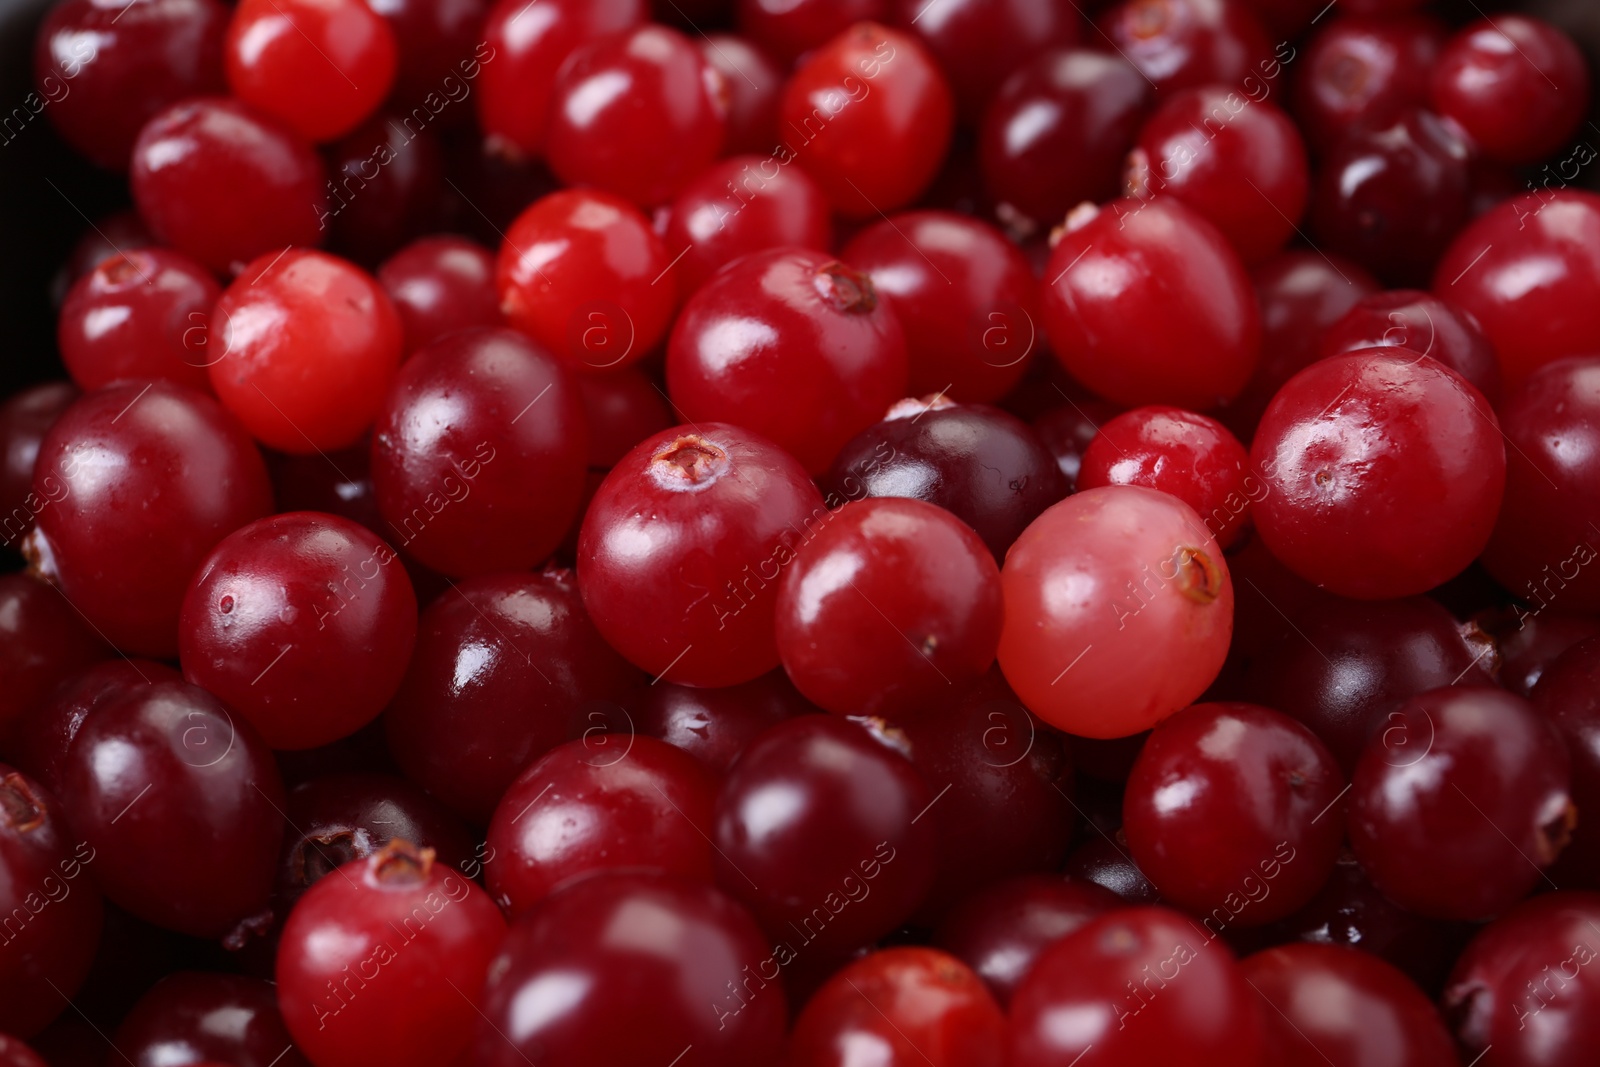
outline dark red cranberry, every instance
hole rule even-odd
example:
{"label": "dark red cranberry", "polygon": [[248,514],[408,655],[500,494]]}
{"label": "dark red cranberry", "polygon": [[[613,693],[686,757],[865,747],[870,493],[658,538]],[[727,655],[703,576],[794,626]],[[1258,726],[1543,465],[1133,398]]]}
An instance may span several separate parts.
{"label": "dark red cranberry", "polygon": [[1159,900],[1159,893],[1128,855],[1125,835],[1118,828],[1111,837],[1100,833],[1094,833],[1070,853],[1063,868],[1064,874],[1102,887],[1130,905],[1156,904]]}
{"label": "dark red cranberry", "polygon": [[637,370],[625,369],[601,375],[578,375],[577,380],[589,431],[588,462],[591,472],[609,470],[639,442],[670,427],[674,421],[667,400],[653,380]]}
{"label": "dark red cranberry", "polygon": [[770,154],[778,142],[778,115],[785,73],[771,57],[747,38],[728,33],[713,33],[700,37],[697,43],[707,64],[721,76],[726,97],[726,129],[723,148],[725,154],[755,153]]}
{"label": "dark red cranberry", "polygon": [[1293,73],[1294,111],[1312,148],[1320,153],[1332,151],[1350,130],[1360,127],[1380,126],[1406,110],[1426,105],[1429,93],[1429,76],[1449,31],[1442,22],[1430,15],[1369,16],[1353,15],[1326,20],[1311,38]]}
{"label": "dark red cranberry", "polygon": [[[431,113],[441,97],[458,104],[486,66],[499,56],[482,32],[489,5],[488,0],[369,0],[370,7],[387,21],[398,48],[398,66],[392,98],[403,107],[425,106]],[[449,122],[456,123],[463,119],[452,110]]]}
{"label": "dark red cranberry", "polygon": [[375,275],[401,318],[407,355],[428,346],[445,334],[473,327],[493,328],[502,322],[494,276],[494,255],[486,248],[464,237],[441,235],[414,240],[384,261]]}
{"label": "dark red cranberry", "polygon": [[164,379],[207,392],[211,391],[203,355],[193,342],[205,336],[211,311],[222,290],[205,267],[186,256],[168,249],[143,249],[109,257],[76,282],[66,295],[57,324],[57,340],[63,362],[79,387],[89,391],[126,379]]}
{"label": "dark red cranberry", "polygon": [[736,17],[741,30],[776,57],[788,63],[820,47],[859,21],[886,19],[889,7],[889,0],[735,0]]}
{"label": "dark red cranberry", "polygon": [[52,690],[109,653],[106,647],[77,608],[61,592],[25,573],[0,575],[0,738],[15,728],[21,718],[50,697]]}
{"label": "dark red cranberry", "polygon": [[1120,412],[1116,406],[1097,400],[1069,401],[1063,405],[1048,411],[1034,420],[1032,426],[1034,433],[1051,453],[1069,491],[1075,491],[1082,464],[1082,457],[1099,432],[1100,426],[1114,418]]}
{"label": "dark red cranberry", "polygon": [[638,733],[666,741],[698,758],[715,776],[722,777],[749,742],[766,729],[792,716],[819,711],[799,694],[780,669],[740,685],[711,689],[676,685],[665,681],[641,689],[630,702],[631,723]]}
{"label": "dark red cranberry", "polygon": [[1514,606],[1503,611],[1479,613],[1473,620],[1495,637],[1501,655],[1501,668],[1497,679],[1503,687],[1523,697],[1531,697],[1546,672],[1569,648],[1600,635],[1600,622],[1590,618],[1553,612],[1545,613]]}
{"label": "dark red cranberry", "polygon": [[113,1045],[133,1067],[165,1067],[170,1064],[200,1065],[210,1063],[249,1067],[309,1067],[309,1061],[293,1044],[279,1011],[277,992],[270,982],[240,975],[183,970],[167,975],[138,1001],[113,1035]]}
{"label": "dark red cranberry", "polygon": [[[1571,760],[1571,792],[1580,812],[1600,809],[1600,686],[1600,640],[1589,638],[1556,658],[1532,696],[1537,710],[1555,725],[1565,741]],[[1600,888],[1600,824],[1581,818],[1551,877],[1563,887]]]}
{"label": "dark red cranberry", "polygon": [[949,0],[933,4],[923,0],[893,0],[894,21],[915,31],[948,76],[960,119],[974,126],[1000,85],[1013,71],[1047,48],[1075,46],[1082,34],[1077,10],[1045,0]]}
{"label": "dark red cranberry", "polygon": [[1293,51],[1285,42],[1274,51],[1262,26],[1246,5],[1228,0],[1125,0],[1098,17],[1098,26],[1119,53],[1125,56],[1160,90],[1165,92],[1207,84],[1239,85],[1253,75],[1281,69],[1280,62],[1293,58]]}
{"label": "dark red cranberry", "polygon": [[413,128],[407,115],[396,111],[380,111],[325,150],[329,174],[328,213],[318,221],[331,232],[334,245],[344,254],[363,264],[376,264],[402,246],[408,239],[437,227],[444,184],[444,160],[440,140],[431,128]]}
{"label": "dark red cranberry", "polygon": [[[338,516],[359,524],[376,533],[389,532],[378,510],[370,475],[370,449],[359,446],[339,452],[296,456],[267,453],[276,504],[280,512],[315,511]],[[427,599],[425,591],[417,587],[419,603]]]}
{"label": "dark red cranberry", "polygon": [[1398,347],[1436,359],[1472,383],[1493,405],[1500,397],[1500,374],[1493,347],[1472,314],[1438,297],[1415,290],[1395,290],[1367,295],[1324,332],[1317,348],[1322,358],[1370,347]]}
{"label": "dark red cranberry", "polygon": [[78,396],[78,390],[67,381],[46,382],[18,392],[0,403],[0,543],[13,548],[44,503],[40,497],[30,499],[35,464],[42,439],[59,416]]}
{"label": "dark red cranberry", "polygon": [[46,1061],[19,1039],[8,1035],[0,1035],[0,1063],[7,1067],[47,1067]]}

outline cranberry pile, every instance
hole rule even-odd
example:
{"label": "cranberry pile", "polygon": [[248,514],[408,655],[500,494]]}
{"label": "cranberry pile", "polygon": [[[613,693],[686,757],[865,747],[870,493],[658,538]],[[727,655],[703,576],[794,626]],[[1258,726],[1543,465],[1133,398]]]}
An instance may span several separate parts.
{"label": "cranberry pile", "polygon": [[1600,1062],[1600,221],[1589,63],[1561,28],[1526,14],[1403,0],[72,0],[68,0],[36,32],[29,137],[60,139],[124,195],[34,296],[56,302],[58,373],[0,402],[0,1067],[1576,1067]]}

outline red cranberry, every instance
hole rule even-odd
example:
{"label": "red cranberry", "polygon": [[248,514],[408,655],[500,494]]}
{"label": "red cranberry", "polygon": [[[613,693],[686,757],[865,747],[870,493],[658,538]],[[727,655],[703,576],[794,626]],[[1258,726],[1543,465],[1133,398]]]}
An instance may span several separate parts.
{"label": "red cranberry", "polygon": [[0,544],[11,545],[21,536],[44,503],[38,498],[30,499],[34,469],[40,445],[47,431],[78,396],[78,390],[66,381],[54,381],[27,388],[0,402]]}
{"label": "red cranberry", "polygon": [[1431,15],[1403,15],[1383,18],[1356,15],[1327,20],[1311,38],[1294,72],[1294,111],[1312,148],[1320,153],[1334,150],[1347,132],[1356,128],[1382,125],[1404,111],[1427,104],[1429,77],[1448,32],[1444,24]]}
{"label": "red cranberry", "polygon": [[1063,874],[1100,886],[1131,906],[1160,903],[1159,893],[1128,855],[1126,837],[1119,828],[1112,836],[1092,836],[1070,854],[1062,870]]}
{"label": "red cranberry", "polygon": [[113,1035],[113,1045],[133,1067],[162,1067],[173,1062],[187,1065],[230,1064],[240,1067],[308,1067],[310,1061],[294,1046],[279,1011],[277,992],[269,981],[238,975],[182,970],[169,974],[140,998]]}
{"label": "red cranberry", "polygon": [[1293,58],[1293,51],[1282,43],[1274,53],[1263,27],[1245,5],[1228,0],[1125,0],[1098,17],[1098,26],[1118,52],[1126,57],[1160,90],[1165,92],[1207,84],[1240,84],[1250,75],[1279,69],[1279,62]]}
{"label": "red cranberry", "polygon": [[608,471],[641,441],[670,427],[674,422],[667,400],[653,380],[638,370],[626,369],[601,375],[576,375],[589,433],[588,444],[588,461],[591,474]]}
{"label": "red cranberry", "polygon": [[[393,97],[403,105],[428,104],[429,93],[459,102],[456,86],[471,84],[498,54],[485,38],[483,28],[489,5],[488,0],[370,0],[371,9],[386,19],[398,47],[398,66]],[[451,122],[460,121],[461,116],[452,111]]]}
{"label": "red cranberry", "polygon": [[[1572,764],[1571,791],[1578,810],[1594,812],[1600,801],[1600,683],[1600,641],[1591,638],[1578,644],[1555,660],[1532,697],[1537,710],[1557,727],[1565,742]],[[1592,820],[1580,820],[1552,876],[1566,887],[1600,888],[1600,827]]]}
{"label": "red cranberry", "polygon": [[1472,314],[1438,297],[1415,290],[1395,290],[1367,295],[1323,333],[1318,349],[1322,359],[1369,347],[1400,347],[1421,355],[1431,356],[1465,378],[1493,403],[1500,398],[1500,374],[1493,347]]}
{"label": "red cranberry", "polygon": [[[48,699],[53,689],[100,659],[108,651],[73,603],[57,590],[25,573],[0,575],[0,738],[10,733],[25,714]],[[23,767],[32,774],[35,768]]]}
{"label": "red cranberry", "polygon": [[443,235],[418,239],[393,254],[379,267],[376,276],[400,316],[408,355],[457,330],[476,327],[493,328],[502,322],[495,282],[493,254],[475,242],[460,237]]}
{"label": "red cranberry", "polygon": [[726,97],[726,130],[723,148],[725,154],[756,153],[769,154],[778,142],[778,115],[785,73],[771,57],[746,38],[726,33],[710,33],[699,40],[698,45],[707,64],[721,76]]}
{"label": "red cranberry", "polygon": [[1526,610],[1519,606],[1514,606],[1502,612],[1483,613],[1473,619],[1496,638],[1501,655],[1501,668],[1498,680],[1503,687],[1523,697],[1531,697],[1547,671],[1567,650],[1594,637],[1600,637],[1600,621],[1586,617]]}
{"label": "red cranberry", "polygon": [[326,150],[327,167],[334,178],[329,182],[330,211],[318,222],[331,229],[336,249],[365,265],[375,264],[402,246],[411,237],[435,228],[441,215],[441,200],[444,187],[444,156],[438,136],[429,128],[412,129],[408,117],[394,111],[380,111]]}
{"label": "red cranberry", "polygon": [[735,7],[739,26],[750,38],[784,61],[789,62],[824,45],[856,23],[869,20],[883,20],[888,14],[889,0],[736,0]]}
{"label": "red cranberry", "polygon": [[631,701],[631,721],[639,733],[665,741],[695,756],[711,772],[721,779],[748,743],[769,727],[794,716],[819,711],[799,694],[780,669],[740,685],[711,689],[683,686],[665,682],[642,688]]}
{"label": "red cranberry", "polygon": [[1013,71],[1047,48],[1077,45],[1081,32],[1077,10],[1045,0],[943,0],[937,4],[921,0],[893,0],[895,22],[916,32],[948,76],[961,119],[974,125],[1001,84]]}
{"label": "red cranberry", "polygon": [[222,291],[205,267],[177,251],[151,248],[108,257],[71,287],[63,304],[56,329],[62,361],[80,388],[91,391],[124,379],[164,379],[205,391],[211,390],[203,359],[194,342],[205,337],[211,311]]}

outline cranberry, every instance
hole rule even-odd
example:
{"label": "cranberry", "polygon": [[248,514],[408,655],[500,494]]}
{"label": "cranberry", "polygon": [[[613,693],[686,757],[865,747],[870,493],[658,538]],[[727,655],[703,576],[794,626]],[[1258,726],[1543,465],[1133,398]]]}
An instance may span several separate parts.
{"label": "cranberry", "polygon": [[1279,62],[1294,58],[1292,47],[1285,58],[1286,42],[1273,52],[1264,29],[1246,5],[1228,0],[1125,0],[1099,17],[1098,26],[1118,52],[1126,57],[1160,90],[1165,92],[1207,84],[1237,85],[1258,72],[1264,76],[1280,69]]}
{"label": "cranberry", "polygon": [[725,119],[724,154],[759,153],[766,157],[778,140],[778,117],[784,73],[772,58],[746,38],[727,33],[712,33],[701,37],[697,44],[707,65],[720,76],[725,97]]}
{"label": "cranberry", "polygon": [[1148,201],[1118,200],[1103,208],[1085,207],[1074,211],[1045,268],[1042,301],[1044,326],[1056,355],[1068,372],[1100,396],[1128,406],[1162,402],[1202,411],[1236,395],[1247,383],[1260,355],[1260,320],[1248,278],[1236,254],[1213,225],[1171,197]]}
{"label": "cranberry", "polygon": [[639,733],[666,741],[696,757],[704,766],[720,779],[749,742],[770,726],[793,716],[819,710],[799,695],[780,669],[741,685],[712,689],[691,687],[662,682],[639,691],[632,703],[631,721]]}
{"label": "cranberry", "polygon": [[588,727],[581,709],[591,702],[615,700],[634,685],[638,676],[604,642],[588,620],[571,571],[549,570],[542,573],[487,575],[464,580],[423,611],[408,675],[384,717],[390,748],[403,771],[455,811],[477,823],[486,823],[499,800],[524,766],[570,737],[573,719]]}
{"label": "cranberry", "polygon": [[127,209],[91,221],[88,229],[82,230],[68,255],[51,278],[50,289],[52,303],[58,311],[71,284],[111,255],[158,246],[159,242],[149,230],[136,210]]}
{"label": "cranberry", "polygon": [[375,264],[402,246],[408,238],[433,229],[439,221],[444,183],[444,155],[438,136],[429,128],[412,129],[407,115],[382,110],[326,149],[328,169],[336,178],[329,183],[330,210],[318,223],[331,229],[335,248],[363,264]]}
{"label": "cranberry", "polygon": [[717,797],[713,830],[718,884],[748,904],[766,931],[791,957],[797,953],[837,957],[886,934],[910,917],[925,896],[934,872],[936,835],[932,822],[921,818],[936,798],[911,763],[872,733],[872,727],[832,716],[804,715],[775,725],[751,743],[731,770]]}
{"label": "cranberry", "polygon": [[232,99],[206,97],[181,101],[155,114],[141,130],[133,148],[130,175],[133,198],[154,235],[217,272],[232,271],[261,255],[295,245],[312,245],[318,242],[326,209],[324,165],[309,144],[273,120]]}
{"label": "cranberry", "polygon": [[1323,358],[1371,347],[1397,347],[1434,358],[1469,381],[1493,404],[1500,396],[1500,374],[1494,350],[1475,318],[1467,311],[1441,298],[1416,290],[1398,290],[1367,295],[1324,332],[1317,350]]}
{"label": "cranberry", "polygon": [[159,0],[132,5],[115,0],[70,0],[50,8],[35,38],[33,69],[35,88],[49,105],[49,117],[66,142],[97,165],[117,171],[125,171],[140,127],[159,110],[186,97],[224,92],[223,37],[230,11],[215,0]]}
{"label": "cranberry", "polygon": [[263,463],[247,436],[209,397],[164,381],[111,386],[78,399],[56,422],[41,445],[34,477],[34,495],[45,502],[24,547],[40,572],[56,584],[99,634],[125,652],[164,657],[177,651],[179,608],[190,576],[214,545],[230,532],[271,511],[271,492]]}
{"label": "cranberry", "polygon": [[953,100],[943,72],[916,37],[869,22],[858,22],[807,56],[786,85],[781,102],[782,141],[774,157],[781,163],[797,162],[818,181],[836,211],[847,218],[867,218],[904,207],[916,199],[934,179],[949,145],[953,121]]}
{"label": "cranberry", "polygon": [[1111,486],[1079,492],[1041,515],[1010,548],[1002,574],[1006,617],[998,657],[1006,679],[1029,709],[1058,728],[1087,737],[1119,737],[1145,730],[1199,696],[1220,671],[1231,633],[1234,592],[1220,548],[1191,508],[1167,494],[1138,486]]}
{"label": "cranberry", "polygon": [[[442,95],[454,102],[459,101],[457,86],[471,84],[498,54],[482,33],[489,6],[488,0],[370,0],[370,7],[387,21],[398,47],[398,65],[393,96],[402,105],[422,104],[432,110],[428,94]],[[463,116],[453,111],[448,122],[457,123]]]}
{"label": "cranberry", "polygon": [[1129,905],[1157,904],[1160,899],[1158,892],[1128,855],[1125,835],[1119,828],[1112,836],[1101,835],[1091,837],[1078,847],[1068,856],[1062,873],[1102,887]]}
{"label": "cranberry", "polygon": [[1009,74],[1047,48],[1075,46],[1081,35],[1077,10],[1044,0],[951,0],[933,4],[923,0],[893,0],[895,22],[914,30],[945,71],[956,99],[958,114],[968,125],[976,125],[989,101]]}
{"label": "cranberry", "polygon": [[505,923],[486,893],[470,880],[435,863],[435,853],[396,839],[368,858],[351,862],[310,888],[290,914],[279,945],[276,967],[279,1005],[293,1039],[319,1067],[357,1067],[377,1060],[400,1067],[427,1067],[450,1062],[470,1044],[479,1018],[475,1001],[490,962],[504,935]]}
{"label": "cranberry", "polygon": [[1081,472],[1082,457],[1099,432],[1100,425],[1113,419],[1121,410],[1116,406],[1095,400],[1075,401],[1069,399],[1065,405],[1046,412],[1035,419],[1031,429],[1054,457],[1057,467],[1067,484],[1068,492],[1075,491],[1077,480]]}
{"label": "cranberry", "polygon": [[735,7],[739,27],[754,41],[785,62],[789,62],[824,45],[854,24],[868,20],[882,20],[887,16],[890,0],[736,0]]}
{"label": "cranberry", "polygon": [[1149,1067],[1170,1061],[1173,1048],[1182,1047],[1184,1062],[1195,1067],[1250,1067],[1265,1062],[1257,996],[1227,949],[1183,915],[1159,907],[1120,909],[1082,925],[1044,951],[1019,986],[1011,1002],[1010,1061],[1016,1067],[1046,1067],[1078,1060],[1082,1067]]}
{"label": "cranberry", "polygon": [[453,331],[475,327],[495,327],[502,323],[495,283],[493,254],[475,242],[460,237],[444,235],[414,240],[384,261],[375,275],[401,317],[407,354],[413,353]]}
{"label": "cranberry", "polygon": [[677,305],[676,287],[667,276],[672,265],[664,244],[638,209],[617,196],[597,190],[574,189],[558,191],[535,202],[519,215],[505,236],[496,267],[496,282],[506,319],[559,358],[576,367],[600,371],[635,362],[647,355],[665,335]]}
{"label": "cranberry", "polygon": [[70,745],[87,716],[130,689],[159,680],[181,681],[182,676],[168,666],[148,660],[108,659],[85,668],[80,666],[22,715],[9,730],[4,753],[15,766],[57,796],[62,792],[62,771]]}
{"label": "cranberry", "polygon": [[214,1063],[246,1067],[309,1067],[309,1062],[293,1044],[280,1013],[276,991],[269,982],[239,975],[182,970],[169,974],[139,999],[115,1032],[112,1044],[132,1067],[162,1067],[167,1064],[200,1065]]}
{"label": "cranberry", "polygon": [[193,349],[194,338],[204,338],[212,308],[222,291],[205,267],[176,251],[146,248],[107,258],[74,284],[63,303],[56,333],[63,362],[79,387],[90,391],[120,380],[159,378],[209,392],[209,381],[200,356]]}
{"label": "cranberry", "polygon": [[33,473],[40,445],[47,431],[78,396],[78,391],[69,382],[53,381],[27,388],[0,402],[0,544],[11,545],[23,534],[44,502],[37,498],[31,499]]}
{"label": "cranberry", "polygon": [[871,279],[823,253],[798,249],[777,249],[751,254],[710,280],[688,301],[669,341],[667,364],[668,391],[684,417],[692,421],[713,420],[760,427],[763,434],[800,461],[809,473],[823,472],[848,439],[875,421],[904,392],[907,372],[907,344],[895,312],[879,298]]}
{"label": "cranberry", "polygon": [[937,949],[907,946],[872,953],[839,970],[812,996],[795,1024],[787,1061],[795,1067],[841,1067],[859,1061],[860,1050],[868,1048],[882,1067],[908,1067],[921,1063],[961,1064],[965,1067],[999,1067],[1003,1063],[1006,1026],[1001,1010],[977,974],[955,957]]}
{"label": "cranberry", "polygon": [[1501,654],[1501,668],[1498,680],[1503,687],[1523,697],[1530,697],[1549,669],[1567,650],[1594,637],[1600,637],[1600,621],[1587,617],[1525,610],[1517,605],[1502,612],[1482,614],[1474,619],[1495,637]]}
{"label": "cranberry", "polygon": [[638,370],[626,369],[601,375],[576,375],[588,429],[588,462],[591,475],[608,471],[639,442],[670,427],[674,421],[666,398],[653,380]]}
{"label": "cranberry", "polygon": [[1487,544],[1505,482],[1505,452],[1495,415],[1482,395],[1459,375],[1430,358],[1388,348],[1372,348],[1322,360],[1290,380],[1268,406],[1252,446],[1251,465],[1263,475],[1267,491],[1252,507],[1256,526],[1272,553],[1303,578],[1338,595],[1367,599],[1398,597],[1428,590],[1462,571]]}
{"label": "cranberry", "polygon": [[[370,449],[358,447],[338,452],[296,456],[268,453],[268,462],[279,512],[314,511],[335,515],[356,523],[379,535],[389,532],[378,510],[370,475]],[[416,574],[412,577],[419,602],[427,599],[427,589],[415,585]]]}
{"label": "cranberry", "polygon": [[553,894],[512,927],[490,967],[482,1007],[484,1017],[472,1062],[480,1067],[524,1067],[537,1058],[538,1067],[592,1067],[599,1064],[667,1064],[691,1050],[696,1067],[741,1067],[778,1062],[784,1043],[785,1007],[781,989],[772,987],[784,967],[795,959],[794,949],[770,948],[744,909],[711,887],[658,874],[607,872]]}
{"label": "cranberry", "polygon": [[22,717],[50,696],[52,690],[106,654],[106,649],[73,603],[56,590],[24,573],[0,575],[0,738],[11,732]]}
{"label": "cranberry", "polygon": [[6,1035],[0,1035],[0,1063],[7,1067],[48,1067],[40,1055],[17,1038]]}
{"label": "cranberry", "polygon": [[[1555,660],[1533,696],[1536,709],[1556,727],[1565,741],[1572,765],[1571,789],[1574,803],[1583,811],[1595,811],[1600,803],[1600,689],[1595,685],[1600,678],[1600,641],[1588,638]],[[1600,887],[1600,827],[1592,820],[1580,820],[1554,874],[1563,886]]]}
{"label": "cranberry", "polygon": [[1294,111],[1312,148],[1322,153],[1335,149],[1344,135],[1355,128],[1383,125],[1403,111],[1427,104],[1430,74],[1448,33],[1440,20],[1430,15],[1404,15],[1381,17],[1354,15],[1330,20],[1313,35],[1294,73]]}

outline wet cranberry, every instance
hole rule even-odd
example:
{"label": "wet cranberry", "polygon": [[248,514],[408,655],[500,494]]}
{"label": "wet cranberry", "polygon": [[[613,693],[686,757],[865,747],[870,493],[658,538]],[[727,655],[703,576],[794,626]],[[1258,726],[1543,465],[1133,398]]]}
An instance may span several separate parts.
{"label": "wet cranberry", "polygon": [[394,305],[403,325],[406,354],[413,353],[451,332],[472,327],[494,327],[501,324],[498,295],[494,284],[494,255],[477,243],[461,237],[443,235],[417,239],[389,257],[378,269],[376,277]]}
{"label": "wet cranberry", "polygon": [[1102,424],[1109,421],[1119,413],[1119,407],[1098,401],[1069,401],[1065,404],[1045,413],[1034,420],[1032,427],[1035,434],[1050,452],[1070,491],[1075,491],[1084,453],[1097,435]]}
{"label": "wet cranberry", "polygon": [[[1099,16],[1098,25],[1109,41],[1159,89],[1166,92],[1206,84],[1238,85],[1248,76],[1279,68],[1263,27],[1245,5],[1227,0],[1126,0]],[[1279,61],[1290,57],[1283,56],[1286,44],[1276,50]]]}
{"label": "wet cranberry", "polygon": [[165,977],[138,1001],[113,1035],[113,1045],[133,1067],[163,1067],[170,1064],[198,1065],[213,1063],[250,1067],[308,1067],[309,1062],[293,1044],[279,1011],[276,991],[268,981],[231,974],[179,971]]}
{"label": "wet cranberry", "polygon": [[1424,15],[1377,17],[1356,15],[1327,20],[1310,40],[1294,72],[1294,111],[1311,146],[1319,152],[1332,151],[1350,129],[1384,124],[1406,110],[1427,104],[1430,73],[1446,38],[1447,28],[1436,18]]}
{"label": "wet cranberry", "polygon": [[784,1042],[785,1004],[777,979],[796,954],[795,948],[770,947],[746,912],[714,888],[658,874],[603,873],[552,895],[512,927],[491,966],[482,1002],[483,1017],[472,1062],[483,1067],[525,1067],[535,1056],[540,1067],[587,1067],[603,1063],[666,1064],[690,1051],[698,1067],[740,1067],[778,1062]]}
{"label": "wet cranberry", "polygon": [[[1565,742],[1572,764],[1571,792],[1580,811],[1594,812],[1600,804],[1600,687],[1600,640],[1588,639],[1557,658],[1534,693],[1535,708],[1557,727]],[[1564,887],[1600,888],[1600,824],[1581,818],[1552,876]]]}
{"label": "wet cranberry", "polygon": [[[432,110],[428,94],[442,95],[457,103],[460,99],[458,86],[474,83],[486,65],[499,56],[482,34],[489,0],[370,0],[370,7],[386,20],[398,46],[398,63],[393,98],[404,107],[420,103]],[[465,117],[453,111],[446,121],[459,123]]]}
{"label": "wet cranberry", "polygon": [[45,434],[60,415],[78,397],[78,391],[67,381],[43,383],[15,393],[0,403],[0,543],[13,547],[44,503],[40,498],[28,499],[32,491],[33,472],[40,445]]}
{"label": "wet cranberry", "polygon": [[274,254],[291,245],[315,245],[321,236],[320,220],[326,211],[324,166],[310,145],[286,128],[232,99],[207,97],[181,101],[157,113],[141,130],[132,154],[130,179],[133,196],[143,218],[156,236],[218,272],[233,271],[266,252]]}
{"label": "wet cranberry", "polygon": [[1493,347],[1472,314],[1440,298],[1415,290],[1395,290],[1367,295],[1324,332],[1317,349],[1323,358],[1370,347],[1398,347],[1436,359],[1472,383],[1493,405],[1500,396],[1500,374]]}
{"label": "wet cranberry", "polygon": [[711,33],[699,39],[698,45],[707,64],[721,76],[726,97],[726,127],[723,147],[725,154],[760,153],[767,157],[778,142],[778,115],[785,73],[769,55],[746,38],[726,33]]}
{"label": "wet cranberry", "polygon": [[881,20],[887,17],[890,0],[736,0],[735,7],[739,26],[749,37],[780,59],[789,62],[820,47],[856,23],[867,20]]}
{"label": "wet cranberry", "polygon": [[799,694],[780,669],[740,685],[711,689],[681,686],[665,682],[643,688],[631,702],[631,722],[638,733],[666,741],[698,758],[715,776],[722,777],[749,742],[766,729],[792,716],[819,711]]}
{"label": "wet cranberry", "polygon": [[1090,837],[1069,855],[1063,869],[1063,874],[1092,883],[1105,889],[1126,903],[1137,905],[1159,903],[1159,893],[1128,855],[1125,836],[1119,828],[1113,836],[1096,835]]}
{"label": "wet cranberry", "polygon": [[436,228],[440,220],[444,177],[444,156],[438,136],[429,128],[413,128],[408,115],[388,110],[375,114],[326,150],[330,179],[328,215],[318,221],[331,231],[336,249],[362,264],[374,265],[402,246],[409,238]]}
{"label": "wet cranberry", "polygon": [[184,255],[167,249],[145,249],[107,258],[69,290],[58,320],[57,338],[63,362],[79,387],[88,391],[125,379],[165,379],[208,392],[210,388],[203,357],[190,346],[193,339],[205,335],[212,307],[222,291],[205,267]]}
{"label": "wet cranberry", "polygon": [[1441,363],[1409,352],[1376,347],[1322,360],[1293,378],[1275,397],[1263,418],[1252,447],[1251,463],[1263,475],[1268,492],[1252,507],[1256,527],[1274,555],[1302,577],[1338,595],[1367,599],[1404,596],[1428,590],[1462,571],[1487,544],[1505,483],[1505,451],[1496,417],[1481,393]]}
{"label": "wet cranberry", "polygon": [[1119,200],[1103,208],[1085,207],[1073,213],[1044,270],[1043,323],[1056,355],[1068,372],[1097,394],[1124,405],[1166,403],[1201,411],[1236,395],[1248,381],[1260,355],[1260,319],[1247,276],[1236,254],[1214,226],[1173,198],[1149,201]]}
{"label": "wet cranberry", "polygon": [[303,896],[286,921],[275,964],[279,1004],[294,1040],[319,1067],[357,1067],[377,1060],[400,1067],[424,1067],[450,1062],[470,1044],[479,1020],[476,1002],[489,964],[504,935],[505,922],[486,893],[462,875],[436,863],[433,852],[396,839],[369,858],[351,862],[317,883]]}
{"label": "wet cranberry", "polygon": [[108,650],[76,607],[57,590],[25,573],[0,575],[0,737],[10,732],[21,718],[50,697],[53,689],[106,655]]}

